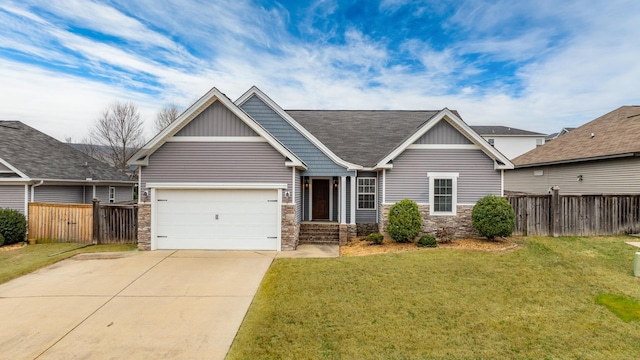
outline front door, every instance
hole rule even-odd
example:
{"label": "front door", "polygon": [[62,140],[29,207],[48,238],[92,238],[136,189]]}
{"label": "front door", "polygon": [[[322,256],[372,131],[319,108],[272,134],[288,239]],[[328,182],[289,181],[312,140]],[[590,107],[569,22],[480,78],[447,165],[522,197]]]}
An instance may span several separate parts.
{"label": "front door", "polygon": [[329,179],[312,179],[312,220],[329,220]]}

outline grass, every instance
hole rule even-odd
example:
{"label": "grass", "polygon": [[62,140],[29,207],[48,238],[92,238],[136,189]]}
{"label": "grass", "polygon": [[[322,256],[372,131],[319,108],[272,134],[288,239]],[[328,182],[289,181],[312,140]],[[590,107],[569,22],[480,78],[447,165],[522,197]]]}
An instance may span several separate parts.
{"label": "grass", "polygon": [[634,299],[623,296],[612,294],[600,294],[596,298],[597,303],[605,306],[620,319],[625,322],[634,321],[640,321],[640,302]]}
{"label": "grass", "polygon": [[4,251],[0,251],[0,284],[34,271],[38,269],[52,264],[80,253],[95,252],[129,251],[137,248],[135,245],[97,245],[87,246],[82,244],[72,243],[61,243],[55,244],[51,243],[49,244],[42,244],[30,245],[17,249]]}
{"label": "grass", "polygon": [[637,359],[640,355],[640,322],[624,322],[593,300],[601,293],[618,294],[630,299],[640,299],[640,279],[633,277],[632,269],[634,249],[624,243],[627,237],[605,237],[593,238],[571,237],[555,238],[537,237],[518,240],[519,250],[499,253],[430,249],[412,252],[332,259],[277,259],[269,269],[226,359],[582,359]]}

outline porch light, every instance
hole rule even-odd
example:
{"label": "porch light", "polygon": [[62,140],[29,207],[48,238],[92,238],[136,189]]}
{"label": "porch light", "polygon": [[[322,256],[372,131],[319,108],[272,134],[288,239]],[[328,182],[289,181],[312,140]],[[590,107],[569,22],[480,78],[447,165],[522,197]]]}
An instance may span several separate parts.
{"label": "porch light", "polygon": [[305,178],[304,182],[304,186],[305,188],[309,188],[309,179],[307,178]]}
{"label": "porch light", "polygon": [[336,188],[336,190],[339,186],[338,180],[336,179],[334,179],[334,188]]}

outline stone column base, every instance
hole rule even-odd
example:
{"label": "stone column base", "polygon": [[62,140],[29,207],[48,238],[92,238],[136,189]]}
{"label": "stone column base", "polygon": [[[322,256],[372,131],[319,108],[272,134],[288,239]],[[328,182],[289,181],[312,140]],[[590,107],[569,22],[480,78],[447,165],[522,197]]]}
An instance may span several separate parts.
{"label": "stone column base", "polygon": [[138,225],[137,233],[138,249],[141,250],[147,251],[151,250],[151,231],[150,233],[151,225],[150,219],[151,215],[151,204],[138,204]]}

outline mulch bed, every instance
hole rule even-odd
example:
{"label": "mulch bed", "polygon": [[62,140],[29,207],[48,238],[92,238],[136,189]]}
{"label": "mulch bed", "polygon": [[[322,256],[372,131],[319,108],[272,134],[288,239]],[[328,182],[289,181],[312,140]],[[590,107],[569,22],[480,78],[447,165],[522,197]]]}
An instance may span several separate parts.
{"label": "mulch bed", "polygon": [[437,248],[431,248],[419,247],[414,243],[398,243],[390,239],[385,239],[382,245],[372,245],[362,238],[349,239],[348,244],[340,247],[340,254],[348,256],[362,256],[387,253],[393,253],[411,251],[433,250],[441,248],[461,250],[484,251],[496,252],[497,251],[506,251],[516,248],[517,244],[512,240],[508,238],[498,238],[493,241],[490,241],[483,238],[476,238],[456,239],[446,243],[438,243]]}
{"label": "mulch bed", "polygon": [[2,246],[0,247],[0,251],[6,251],[18,249],[23,247],[27,245],[25,242],[21,242],[19,243],[8,245]]}

